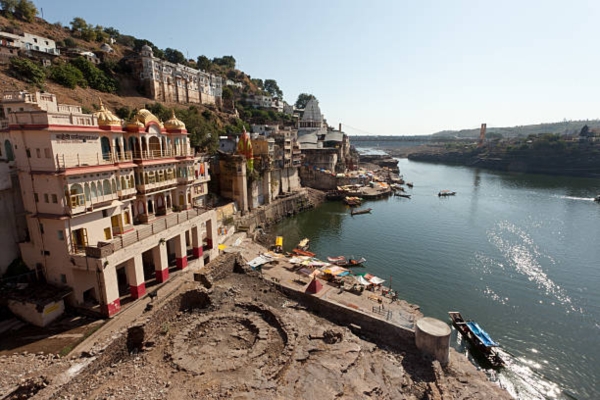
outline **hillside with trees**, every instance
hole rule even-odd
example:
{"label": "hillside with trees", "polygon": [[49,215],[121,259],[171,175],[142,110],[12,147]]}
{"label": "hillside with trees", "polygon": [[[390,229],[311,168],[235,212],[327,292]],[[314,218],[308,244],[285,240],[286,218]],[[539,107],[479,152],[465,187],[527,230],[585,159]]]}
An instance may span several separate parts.
{"label": "hillside with trees", "polygon": [[[50,23],[38,17],[38,10],[30,0],[0,0],[0,31],[19,35],[25,32],[54,40],[61,53],[49,66],[43,66],[40,61],[21,54],[0,67],[0,91],[26,90],[30,91],[43,90],[56,94],[60,103],[81,105],[84,111],[89,113],[99,109],[101,101],[121,118],[127,120],[139,109],[147,108],[164,120],[169,119],[171,109],[185,123],[190,135],[192,145],[212,151],[216,149],[219,135],[239,134],[248,123],[266,124],[293,125],[295,120],[291,116],[273,111],[254,108],[248,100],[253,95],[268,95],[282,99],[283,93],[276,80],[253,78],[236,68],[236,60],[231,54],[211,59],[204,55],[199,55],[193,59],[186,58],[182,52],[174,48],[160,49],[149,40],[122,33],[116,28],[96,25],[76,16],[66,27],[59,23]],[[230,80],[238,84],[234,86],[223,86],[223,103],[229,107],[219,107],[212,105],[169,103],[160,104],[145,96],[127,61],[136,56],[144,44],[151,47],[155,57],[221,76],[224,82]],[[74,51],[96,53],[102,61],[97,65],[80,56],[71,56]],[[101,51],[101,46],[109,43],[112,50],[108,52]]]}

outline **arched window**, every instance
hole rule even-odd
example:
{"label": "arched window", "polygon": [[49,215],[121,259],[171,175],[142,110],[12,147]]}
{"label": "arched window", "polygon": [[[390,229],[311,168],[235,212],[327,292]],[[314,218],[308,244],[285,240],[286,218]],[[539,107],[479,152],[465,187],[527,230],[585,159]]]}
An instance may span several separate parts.
{"label": "arched window", "polygon": [[10,161],[14,161],[14,155],[11,142],[7,139],[6,139],[4,143],[5,151],[7,160]]}
{"label": "arched window", "polygon": [[111,158],[111,151],[110,140],[106,137],[101,137],[102,156],[104,160],[110,160]]}
{"label": "arched window", "polygon": [[111,185],[109,180],[107,179],[103,181],[103,189],[104,195],[112,194],[111,193]]}
{"label": "arched window", "polygon": [[91,199],[90,195],[91,197],[90,187],[88,183],[86,183],[85,186],[85,198],[88,203]]}
{"label": "arched window", "polygon": [[96,184],[97,183],[93,182],[91,184],[91,198],[94,199],[97,197],[97,191]]}
{"label": "arched window", "polygon": [[124,190],[128,188],[127,186],[127,182],[125,178],[126,177],[121,177],[121,184],[122,190]]}

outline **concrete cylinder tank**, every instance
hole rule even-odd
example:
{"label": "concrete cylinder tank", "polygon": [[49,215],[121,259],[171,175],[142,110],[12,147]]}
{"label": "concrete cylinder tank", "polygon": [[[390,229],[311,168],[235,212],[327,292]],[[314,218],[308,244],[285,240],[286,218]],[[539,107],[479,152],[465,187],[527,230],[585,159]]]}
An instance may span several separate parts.
{"label": "concrete cylinder tank", "polygon": [[449,349],[451,330],[449,325],[440,320],[429,317],[420,318],[416,323],[415,332],[415,346],[423,352],[432,356],[444,366],[448,364],[449,358]]}

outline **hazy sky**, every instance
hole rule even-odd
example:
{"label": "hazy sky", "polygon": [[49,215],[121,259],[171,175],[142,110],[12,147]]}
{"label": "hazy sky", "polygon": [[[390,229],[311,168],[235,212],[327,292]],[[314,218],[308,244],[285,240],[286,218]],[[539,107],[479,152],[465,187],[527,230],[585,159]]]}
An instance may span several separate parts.
{"label": "hazy sky", "polygon": [[237,61],[237,67],[254,78],[276,79],[288,103],[294,103],[301,92],[315,94],[329,125],[336,126],[341,122],[347,134],[427,134],[446,129],[477,128],[484,121],[490,126],[513,126],[566,120],[595,119],[600,117],[598,86],[600,78],[600,1],[514,0],[496,1],[306,0],[302,1],[240,0],[165,0],[33,0],[47,21],[68,25],[74,17],[82,17],[90,24],[114,27],[122,33],[149,40],[162,49],[171,47],[194,59],[201,54],[211,58],[232,55]]}

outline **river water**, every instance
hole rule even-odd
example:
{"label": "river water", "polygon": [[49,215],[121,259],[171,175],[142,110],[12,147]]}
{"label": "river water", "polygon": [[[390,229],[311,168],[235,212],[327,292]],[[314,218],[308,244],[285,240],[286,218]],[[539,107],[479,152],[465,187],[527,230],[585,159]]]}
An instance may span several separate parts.
{"label": "river water", "polygon": [[[447,311],[458,310],[467,318],[476,320],[500,344],[509,365],[498,373],[489,372],[491,377],[518,399],[599,399],[600,394],[600,206],[591,199],[600,192],[600,180],[536,175],[512,174],[463,167],[417,162],[401,159],[399,165],[405,180],[414,182],[411,199],[396,197],[366,202],[363,206],[373,208],[372,214],[351,216],[347,207],[340,202],[327,202],[318,208],[286,220],[276,227],[277,234],[284,236],[284,248],[289,251],[304,237],[310,238],[311,249],[320,258],[341,255],[367,258],[365,270],[386,280],[407,301],[420,305],[424,315],[449,321]],[[457,350],[468,354],[468,350],[453,330],[452,343]],[[436,196],[440,189],[449,189],[457,192],[456,196],[443,198]]]}

